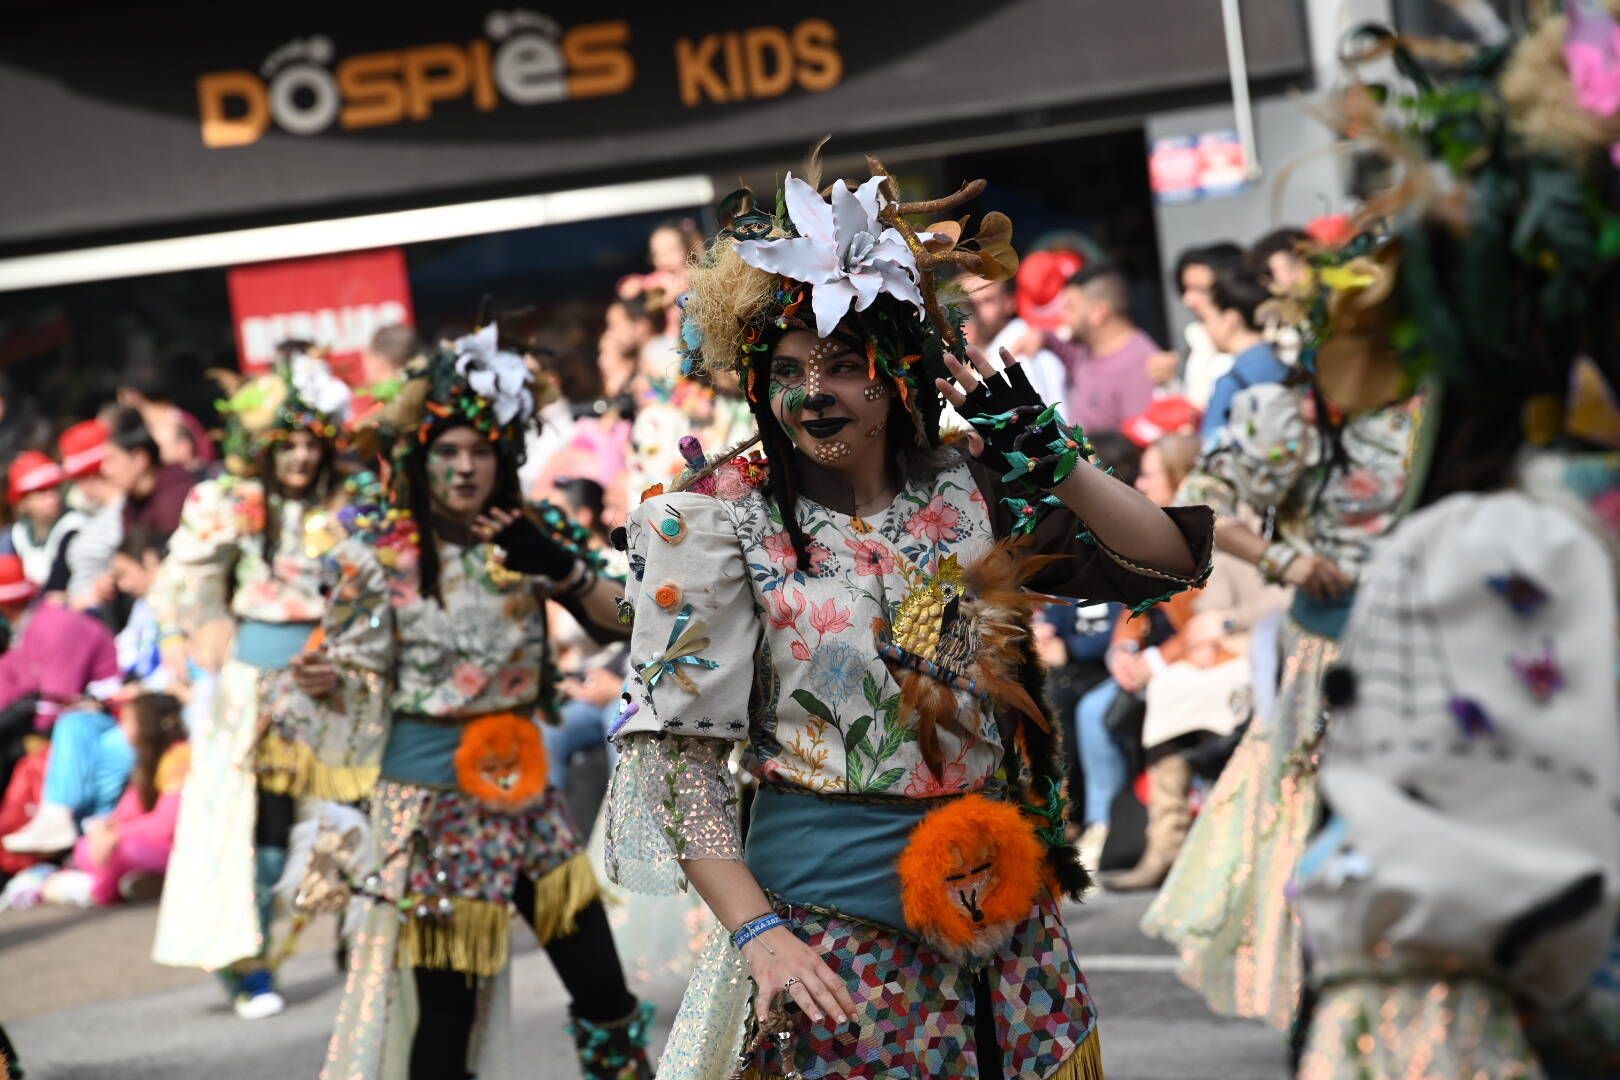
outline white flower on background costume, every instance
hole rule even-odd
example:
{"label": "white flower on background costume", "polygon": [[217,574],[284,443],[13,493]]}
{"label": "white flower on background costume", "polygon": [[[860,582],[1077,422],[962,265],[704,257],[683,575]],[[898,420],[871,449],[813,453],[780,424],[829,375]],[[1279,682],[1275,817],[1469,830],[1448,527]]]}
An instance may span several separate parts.
{"label": "white flower on background costume", "polygon": [[853,192],[841,181],[833,185],[830,205],[808,184],[788,174],[784,184],[787,212],[800,236],[780,239],[740,241],[734,246],[739,257],[750,266],[810,284],[819,337],[829,337],[852,305],[856,311],[865,311],[882,292],[913,304],[921,317],[924,301],[916,283],[918,272],[914,256],[897,230],[883,227],[879,219],[882,176],[874,176]]}
{"label": "white flower on background costume", "polygon": [[349,386],[333,375],[326,362],[306,354],[300,354],[292,358],[290,366],[290,381],[298,396],[307,406],[341,424],[347,419],[352,397]]}
{"label": "white flower on background costume", "polygon": [[473,391],[491,403],[497,424],[505,426],[517,418],[526,421],[534,414],[535,402],[528,387],[530,376],[522,358],[513,353],[498,350],[497,327],[492,323],[477,332],[458,339],[454,345],[457,354],[456,369]]}

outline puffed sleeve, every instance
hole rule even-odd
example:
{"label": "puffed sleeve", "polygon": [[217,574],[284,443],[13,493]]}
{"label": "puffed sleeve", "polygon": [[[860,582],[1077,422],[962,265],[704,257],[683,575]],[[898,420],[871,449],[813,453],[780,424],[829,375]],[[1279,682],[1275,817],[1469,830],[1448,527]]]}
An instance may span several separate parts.
{"label": "puffed sleeve", "polygon": [[377,778],[389,731],[389,698],[396,652],[389,575],[379,560],[377,548],[358,535],[345,541],[332,551],[327,565],[329,591],[328,604],[319,632],[321,643],[338,674],[338,688],[319,700],[298,692],[288,671],[277,677],[272,705],[273,733],[260,748],[261,784],[268,788],[350,802],[368,795]]}
{"label": "puffed sleeve", "polygon": [[1264,384],[1239,392],[1233,399],[1227,425],[1205,451],[1197,469],[1184,481],[1183,496],[1210,506],[1220,518],[1234,517],[1241,503],[1263,513],[1286,505],[1305,470],[1320,457],[1321,442],[1319,430],[1307,415],[1311,406],[1305,388],[1280,384]]}
{"label": "puffed sleeve", "polygon": [[647,499],[632,515],[627,530],[631,569],[625,596],[633,611],[629,678],[633,704],[614,733],[669,732],[741,741],[748,736],[748,712],[760,634],[754,596],[736,531],[721,501],[706,495],[679,493]]}
{"label": "puffed sleeve", "polygon": [[1209,575],[1213,548],[1214,518],[1206,506],[1175,506],[1164,510],[1186,540],[1199,569],[1191,575],[1181,575],[1139,564],[1116,552],[1094,536],[1083,520],[1062,503],[1039,508],[1032,531],[1018,522],[1027,504],[1012,496],[992,471],[973,459],[967,461],[989,509],[996,537],[1027,536],[1027,551],[1032,555],[1058,557],[1025,583],[1030,590],[1092,602],[1119,602],[1138,614],[1186,589],[1200,587]]}
{"label": "puffed sleeve", "polygon": [[263,491],[258,485],[227,477],[204,482],[192,488],[186,498],[179,527],[169,540],[166,556],[150,590],[149,600],[165,636],[188,635],[206,623],[229,615],[231,576],[243,531],[263,519]]}
{"label": "puffed sleeve", "polygon": [[627,889],[657,895],[686,890],[686,883],[677,859],[741,859],[742,841],[736,783],[727,765],[733,742],[722,739],[639,732],[622,738],[608,798],[605,862],[610,881]]}

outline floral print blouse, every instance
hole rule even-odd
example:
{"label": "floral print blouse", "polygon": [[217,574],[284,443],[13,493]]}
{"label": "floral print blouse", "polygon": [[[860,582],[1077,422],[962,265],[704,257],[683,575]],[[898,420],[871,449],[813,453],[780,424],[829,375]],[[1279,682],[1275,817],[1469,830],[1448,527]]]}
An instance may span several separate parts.
{"label": "floral print blouse", "polygon": [[1308,385],[1263,384],[1242,392],[1233,400],[1228,424],[1183,486],[1185,500],[1209,504],[1222,519],[1234,516],[1240,503],[1275,517],[1275,537],[1305,553],[1326,557],[1354,578],[1367,560],[1371,541],[1387,531],[1405,494],[1410,451],[1422,400],[1416,397],[1386,407],[1352,414],[1344,421],[1335,441],[1317,422],[1315,398]]}
{"label": "floral print blouse", "polygon": [[[938,778],[923,762],[915,730],[902,715],[899,684],[880,654],[879,624],[890,624],[908,591],[953,558],[965,567],[1011,531],[1011,512],[1000,500],[1000,486],[976,464],[960,458],[933,475],[913,478],[886,510],[859,520],[801,498],[797,512],[808,543],[808,565],[800,566],[774,500],[755,485],[721,482],[717,496],[684,492],[650,497],[635,511],[627,528],[632,570],[626,596],[634,611],[630,658],[633,695],[615,731],[625,752],[612,792],[609,867],[637,877],[627,864],[667,858],[646,841],[685,847],[684,857],[737,857],[736,836],[711,822],[728,804],[724,754],[712,744],[750,741],[766,782],[824,793],[924,798],[981,789],[1001,767],[1002,738],[988,701],[956,689],[965,735],[939,730],[945,770]],[[1049,512],[1031,538],[1031,552],[1069,556],[1043,570],[1026,586],[1033,591],[1134,604],[1196,581],[1132,566],[1096,542],[1066,507]],[[1169,510],[1206,566],[1213,525],[1203,507]]]}
{"label": "floral print blouse", "polygon": [[353,675],[368,673],[383,677],[389,711],[446,718],[465,718],[532,707],[539,697],[541,668],[545,660],[546,634],[543,607],[533,579],[491,570],[488,545],[439,542],[439,593],[442,603],[420,592],[418,534],[409,518],[398,517],[380,534],[359,534],[339,545],[330,556],[335,582],[323,623],[327,652],[340,671]]}
{"label": "floral print blouse", "polygon": [[256,480],[225,476],[196,485],[186,499],[179,528],[170,539],[167,556],[148,597],[165,633],[190,633],[207,622],[229,615],[240,619],[276,623],[319,621],[325,604],[321,591],[321,560],[342,535],[335,514],[320,510],[311,511],[296,500],[276,499],[278,538],[272,561],[264,559],[264,533],[269,515],[263,486]]}

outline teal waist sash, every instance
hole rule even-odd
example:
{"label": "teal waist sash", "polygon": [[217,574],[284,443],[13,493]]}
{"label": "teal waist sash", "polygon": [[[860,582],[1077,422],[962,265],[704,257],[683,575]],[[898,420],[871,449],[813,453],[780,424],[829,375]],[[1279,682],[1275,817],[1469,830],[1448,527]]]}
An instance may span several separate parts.
{"label": "teal waist sash", "polygon": [[295,622],[277,623],[252,620],[243,620],[238,627],[235,638],[233,656],[238,661],[262,669],[283,670],[304,647],[317,625],[313,622]]}
{"label": "teal waist sash", "polygon": [[1290,616],[1304,629],[1316,635],[1337,641],[1344,631],[1355,596],[1355,591],[1353,587],[1337,598],[1319,601],[1302,591],[1296,591],[1290,609]]}
{"label": "teal waist sash", "polygon": [[393,719],[380,770],[380,778],[439,787],[455,787],[457,782],[454,758],[459,746],[464,724],[457,718],[430,718],[397,713]]}
{"label": "teal waist sash", "polygon": [[809,906],[865,920],[895,930],[910,933],[903,915],[897,861],[921,818],[950,799],[865,801],[858,798],[823,797],[802,790],[762,785],[754,798],[744,860],[763,888],[788,903]]}

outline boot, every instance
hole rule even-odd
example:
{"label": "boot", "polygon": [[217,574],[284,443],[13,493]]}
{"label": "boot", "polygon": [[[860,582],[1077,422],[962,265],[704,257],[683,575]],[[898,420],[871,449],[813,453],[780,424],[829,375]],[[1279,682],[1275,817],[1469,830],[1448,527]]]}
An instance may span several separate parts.
{"label": "boot", "polygon": [[646,1055],[655,1008],[651,1002],[642,1002],[628,1016],[616,1021],[598,1023],[574,1017],[566,1028],[574,1038],[579,1056],[582,1076],[587,1080],[651,1080],[655,1074]]}
{"label": "boot", "polygon": [[1158,888],[1167,876],[1187,836],[1191,819],[1189,792],[1191,770],[1186,758],[1179,754],[1169,754],[1148,767],[1148,792],[1146,848],[1138,864],[1130,870],[1102,876],[1102,885],[1110,891],[1138,891]]}

